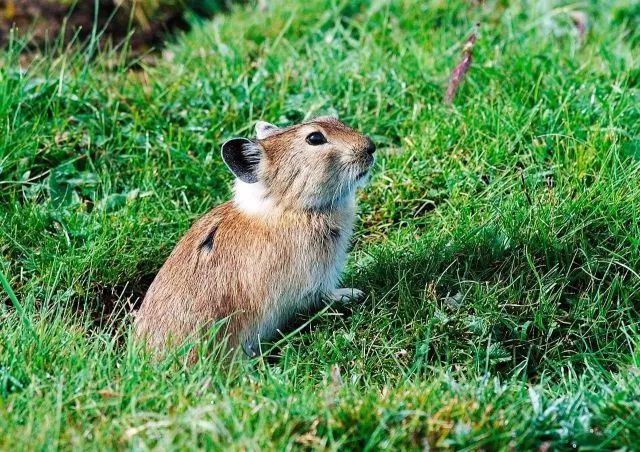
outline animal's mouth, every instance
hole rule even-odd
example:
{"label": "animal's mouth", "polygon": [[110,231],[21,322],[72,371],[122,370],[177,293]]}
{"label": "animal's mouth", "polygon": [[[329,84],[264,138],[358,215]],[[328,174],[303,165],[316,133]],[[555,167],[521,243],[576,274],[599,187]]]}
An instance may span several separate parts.
{"label": "animal's mouth", "polygon": [[363,178],[368,175],[369,171],[369,169],[366,169],[357,174],[355,179],[358,180],[362,179]]}
{"label": "animal's mouth", "polygon": [[355,177],[356,181],[361,179],[367,176],[369,173],[373,165],[374,161],[374,160],[373,156],[369,155],[365,163],[365,168],[358,173]]}

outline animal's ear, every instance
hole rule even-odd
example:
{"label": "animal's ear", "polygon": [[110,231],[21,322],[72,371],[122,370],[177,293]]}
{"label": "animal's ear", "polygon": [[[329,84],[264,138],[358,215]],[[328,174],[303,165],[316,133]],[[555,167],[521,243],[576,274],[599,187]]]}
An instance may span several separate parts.
{"label": "animal's ear", "polygon": [[262,149],[260,145],[246,138],[234,138],[225,142],[222,146],[222,158],[231,171],[237,178],[246,183],[254,183],[258,182],[258,174],[257,174],[259,162],[262,157]]}
{"label": "animal's ear", "polygon": [[334,114],[325,115],[317,117],[313,120],[319,121],[326,120],[324,121],[338,120],[339,122],[339,118],[338,115],[334,113]]}
{"label": "animal's ear", "polygon": [[274,125],[267,122],[261,121],[257,121],[255,127],[256,135],[258,139],[264,139],[278,131],[280,129]]}

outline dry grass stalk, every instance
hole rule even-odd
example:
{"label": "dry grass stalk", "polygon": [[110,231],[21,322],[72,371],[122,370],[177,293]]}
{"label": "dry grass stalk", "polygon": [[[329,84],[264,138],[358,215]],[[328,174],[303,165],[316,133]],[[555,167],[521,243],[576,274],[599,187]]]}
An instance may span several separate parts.
{"label": "dry grass stalk", "polygon": [[476,24],[473,31],[466,40],[462,52],[462,59],[454,69],[451,74],[444,98],[444,102],[447,104],[452,104],[459,86],[465,77],[471,65],[473,57],[473,48],[477,40],[479,28],[479,24]]}

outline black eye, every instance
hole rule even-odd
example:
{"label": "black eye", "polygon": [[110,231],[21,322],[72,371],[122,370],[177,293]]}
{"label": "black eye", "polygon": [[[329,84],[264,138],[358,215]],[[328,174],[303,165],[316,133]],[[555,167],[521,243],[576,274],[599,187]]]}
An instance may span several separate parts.
{"label": "black eye", "polygon": [[306,142],[309,144],[314,146],[323,144],[327,142],[327,141],[323,134],[319,132],[313,132],[306,137]]}

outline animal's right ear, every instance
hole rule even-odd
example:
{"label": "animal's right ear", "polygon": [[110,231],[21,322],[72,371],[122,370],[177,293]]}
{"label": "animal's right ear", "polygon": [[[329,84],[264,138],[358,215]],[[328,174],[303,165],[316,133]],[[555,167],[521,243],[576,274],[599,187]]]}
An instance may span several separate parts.
{"label": "animal's right ear", "polygon": [[257,121],[255,127],[256,135],[259,140],[264,139],[280,130],[278,127],[270,123],[263,121]]}
{"label": "animal's right ear", "polygon": [[257,172],[259,163],[262,156],[262,150],[259,144],[245,138],[234,138],[225,142],[222,146],[222,158],[233,174],[242,181],[249,184],[258,182],[258,176]]}

